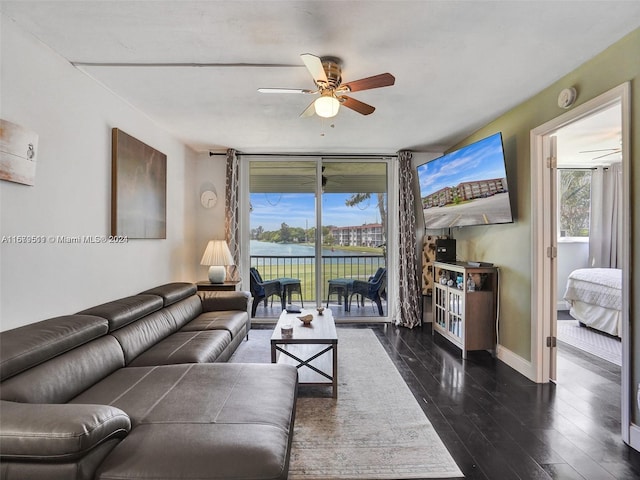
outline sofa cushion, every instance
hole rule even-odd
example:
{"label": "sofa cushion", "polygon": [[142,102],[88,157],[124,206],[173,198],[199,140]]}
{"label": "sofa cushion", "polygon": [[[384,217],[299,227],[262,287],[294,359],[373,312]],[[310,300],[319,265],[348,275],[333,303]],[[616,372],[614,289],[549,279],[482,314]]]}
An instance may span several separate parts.
{"label": "sofa cushion", "polygon": [[159,286],[140,293],[143,294],[147,294],[156,295],[162,297],[164,302],[165,307],[193,295],[197,293],[197,287],[195,284],[183,282],[175,282]]}
{"label": "sofa cushion", "polygon": [[98,445],[112,438],[124,438],[132,427],[129,418],[122,410],[113,407],[101,405],[35,404],[1,401],[0,406],[0,442],[2,446],[1,454],[3,461],[10,459],[28,461],[63,461],[78,458]]}
{"label": "sofa cushion", "polygon": [[186,332],[191,331],[216,330],[225,330],[230,332],[233,339],[239,335],[246,335],[245,328],[248,316],[247,312],[231,311],[212,311],[203,313],[198,316],[190,322],[185,325],[181,330]]}
{"label": "sofa cushion", "polygon": [[99,338],[31,368],[2,382],[0,393],[2,400],[30,403],[64,403],[109,375],[124,366],[123,352],[115,338],[109,335]]}
{"label": "sofa cushion", "polygon": [[25,461],[8,459],[0,461],[0,479],[5,480],[33,480],[37,479],[56,480],[95,480],[94,475],[98,467],[106,457],[122,439],[115,437],[105,441],[88,452],[81,458],[64,461]]}
{"label": "sofa cushion", "polygon": [[201,299],[203,311],[220,311],[231,310],[248,311],[251,299],[252,298],[250,293],[245,291],[199,291],[198,295]]}
{"label": "sofa cushion", "polygon": [[110,333],[117,339],[121,346],[124,353],[125,363],[127,365],[135,358],[148,349],[177,330],[176,324],[174,318],[166,309],[151,313],[135,322]]}
{"label": "sofa cushion", "polygon": [[0,380],[4,380],[20,372],[28,369],[74,348],[106,334],[108,329],[108,325],[105,319],[86,315],[68,315],[45,320],[3,332],[0,336]]}
{"label": "sofa cushion", "polygon": [[135,295],[99,305],[79,312],[78,314],[93,315],[107,319],[109,323],[109,330],[113,331],[137,320],[155,311],[160,310],[163,306],[163,299],[155,295]]}
{"label": "sofa cushion", "polygon": [[272,364],[216,364],[171,365],[152,367],[132,367],[119,370],[74,399],[72,403],[94,403],[107,404],[126,411],[134,425],[132,431],[113,451],[101,466],[96,477],[102,480],[129,478],[146,479],[170,478],[199,479],[285,478],[293,426],[297,385],[297,370],[292,366]]}
{"label": "sofa cushion", "polygon": [[267,424],[280,428],[288,428],[297,380],[297,370],[293,366],[274,364],[204,363],[122,368],[71,400],[70,403],[111,405],[124,411],[129,415],[134,429],[140,424],[160,423],[169,421],[177,423],[224,423],[231,424],[254,423]]}
{"label": "sofa cushion", "polygon": [[220,356],[231,341],[231,335],[226,331],[219,331],[177,332],[164,339],[134,359],[128,366],[148,366],[185,363],[202,363],[219,361]]}
{"label": "sofa cushion", "polygon": [[288,432],[269,425],[255,424],[214,424],[206,422],[184,423],[167,422],[141,425],[132,431],[127,438],[117,445],[98,470],[96,480],[121,480],[126,479],[147,480],[170,479],[193,480],[244,480],[248,479],[287,480],[289,445]]}
{"label": "sofa cushion", "polygon": [[166,311],[170,313],[174,320],[176,325],[176,329],[180,328],[190,321],[198,316],[202,311],[202,304],[199,297],[196,295],[192,295],[173,304],[165,308]]}

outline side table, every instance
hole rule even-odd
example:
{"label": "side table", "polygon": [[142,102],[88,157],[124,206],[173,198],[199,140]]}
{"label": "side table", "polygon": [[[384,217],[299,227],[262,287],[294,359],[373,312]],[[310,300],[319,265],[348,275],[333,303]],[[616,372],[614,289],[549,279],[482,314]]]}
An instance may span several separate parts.
{"label": "side table", "polygon": [[200,281],[196,283],[198,291],[235,291],[239,285],[239,281],[226,281],[220,284],[214,284],[208,281]]}
{"label": "side table", "polygon": [[329,299],[332,294],[338,294],[338,304],[340,305],[342,302],[342,298],[344,298],[344,311],[346,312],[350,311],[350,301],[349,301],[353,286],[354,279],[350,278],[340,278],[336,279],[332,279],[328,280],[328,285],[327,302],[326,306],[329,307]]}
{"label": "side table", "polygon": [[281,297],[284,302],[286,298],[286,304],[292,304],[292,293],[297,292],[300,296],[301,305],[304,309],[303,299],[301,289],[301,281],[298,279],[284,277],[286,278],[277,278],[276,280],[280,281],[281,287],[282,288]]}

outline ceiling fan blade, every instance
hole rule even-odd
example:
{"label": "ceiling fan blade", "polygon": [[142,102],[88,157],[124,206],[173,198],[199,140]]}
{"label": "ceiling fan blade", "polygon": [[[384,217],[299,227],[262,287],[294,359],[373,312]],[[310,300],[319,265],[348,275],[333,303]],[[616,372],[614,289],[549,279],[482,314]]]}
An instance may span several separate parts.
{"label": "ceiling fan blade", "polygon": [[591,153],[595,152],[612,151],[619,151],[622,149],[618,148],[605,148],[607,149],[603,149],[589,150],[577,152],[580,153]]}
{"label": "ceiling fan blade", "polygon": [[347,96],[339,97],[342,105],[355,111],[363,115],[368,115],[374,112],[375,108],[372,106]]}
{"label": "ceiling fan blade", "polygon": [[592,160],[594,160],[602,158],[613,155],[620,153],[620,150],[617,150],[610,153],[604,154],[593,158]]}
{"label": "ceiling fan blade", "polygon": [[301,89],[279,88],[259,88],[257,92],[264,93],[291,93],[312,94],[317,93],[317,90]]}
{"label": "ceiling fan blade", "polygon": [[353,92],[358,91],[371,89],[394,85],[395,81],[395,77],[389,73],[384,73],[377,75],[357,80],[342,84],[341,87],[347,87],[349,91]]}
{"label": "ceiling fan blade", "polygon": [[321,83],[328,84],[328,79],[324,70],[321,59],[315,55],[306,53],[300,55],[304,63],[314,80],[316,84]]}
{"label": "ceiling fan blade", "polygon": [[314,102],[311,102],[307,108],[300,114],[300,117],[307,117],[311,116],[315,114],[315,107]]}

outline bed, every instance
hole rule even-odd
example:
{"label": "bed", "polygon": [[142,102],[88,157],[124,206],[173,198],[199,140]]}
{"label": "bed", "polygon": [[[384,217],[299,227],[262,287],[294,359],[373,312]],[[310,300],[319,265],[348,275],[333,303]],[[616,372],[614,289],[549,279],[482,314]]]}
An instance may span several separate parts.
{"label": "bed", "polygon": [[581,323],[595,329],[621,338],[622,282],[622,273],[621,269],[599,268],[584,268],[572,271],[568,278],[564,299],[571,305],[570,314]]}

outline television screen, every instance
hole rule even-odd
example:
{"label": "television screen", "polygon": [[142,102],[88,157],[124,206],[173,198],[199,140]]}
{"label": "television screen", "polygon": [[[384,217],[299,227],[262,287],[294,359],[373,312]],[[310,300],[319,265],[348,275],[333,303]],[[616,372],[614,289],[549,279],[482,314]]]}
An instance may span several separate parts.
{"label": "television screen", "polygon": [[438,229],[462,226],[496,224],[513,222],[506,173],[501,132],[493,135],[421,165],[417,169],[419,181],[421,202],[426,229]]}

